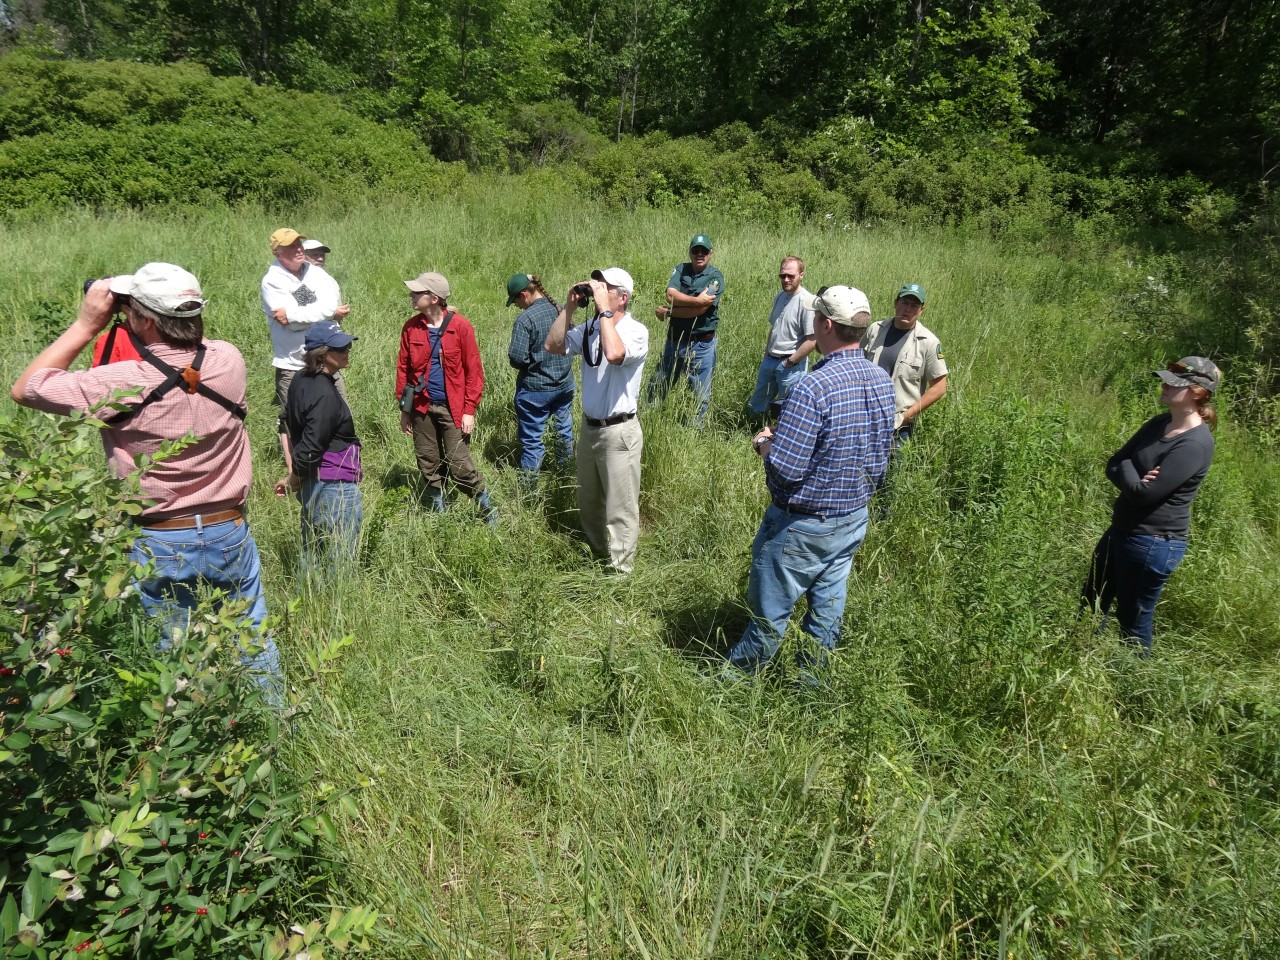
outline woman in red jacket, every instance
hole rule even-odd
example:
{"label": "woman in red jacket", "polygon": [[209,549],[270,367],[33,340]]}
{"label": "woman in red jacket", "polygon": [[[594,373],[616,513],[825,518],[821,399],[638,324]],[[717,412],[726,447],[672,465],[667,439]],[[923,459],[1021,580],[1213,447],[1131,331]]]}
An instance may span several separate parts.
{"label": "woman in red jacket", "polygon": [[395,391],[401,408],[401,430],[412,438],[419,468],[428,485],[432,510],[445,510],[443,486],[446,472],[462,490],[475,499],[488,523],[496,524],[496,512],[489,498],[484,479],[472,461],[469,447],[477,408],[483,392],[484,377],[474,330],[468,319],[448,309],[449,284],[439,273],[427,272],[405,282],[415,313],[403,326],[398,360]]}

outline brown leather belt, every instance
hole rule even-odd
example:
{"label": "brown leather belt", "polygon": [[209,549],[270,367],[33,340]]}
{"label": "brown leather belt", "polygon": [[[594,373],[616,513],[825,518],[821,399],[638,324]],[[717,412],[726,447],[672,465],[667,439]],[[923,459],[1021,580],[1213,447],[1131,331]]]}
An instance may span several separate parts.
{"label": "brown leather belt", "polygon": [[208,526],[234,520],[238,525],[244,522],[244,512],[242,507],[237,507],[210,513],[200,514],[156,520],[152,520],[145,517],[139,518],[139,523],[144,529],[155,530],[175,530],[194,529],[198,526]]}
{"label": "brown leather belt", "polygon": [[634,418],[637,414],[633,413],[623,414],[604,419],[603,420],[589,417],[585,417],[587,425],[596,428],[618,425]]}

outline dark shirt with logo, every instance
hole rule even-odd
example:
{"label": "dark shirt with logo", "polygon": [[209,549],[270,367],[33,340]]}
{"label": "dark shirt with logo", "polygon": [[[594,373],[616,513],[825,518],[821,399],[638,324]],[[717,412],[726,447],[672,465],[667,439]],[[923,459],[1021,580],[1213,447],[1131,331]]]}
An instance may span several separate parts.
{"label": "dark shirt with logo", "polygon": [[696,272],[691,264],[687,262],[676,266],[666,286],[690,297],[700,296],[705,289],[711,289],[717,297],[707,311],[700,316],[691,318],[677,318],[673,316],[668,318],[668,339],[680,341],[715,331],[719,320],[718,308],[724,292],[724,277],[716,267],[709,264],[700,272]]}

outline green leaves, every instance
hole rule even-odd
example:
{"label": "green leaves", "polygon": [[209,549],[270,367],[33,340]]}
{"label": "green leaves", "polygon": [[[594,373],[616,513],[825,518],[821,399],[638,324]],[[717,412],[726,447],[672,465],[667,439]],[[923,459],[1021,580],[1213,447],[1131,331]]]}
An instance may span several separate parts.
{"label": "green leaves", "polygon": [[207,602],[194,612],[196,627],[160,651],[156,624],[142,616],[135,593],[124,588],[136,573],[128,554],[131,532],[117,506],[129,500],[129,485],[108,477],[91,423],[40,418],[0,427],[0,568],[13,575],[0,579],[0,627],[17,640],[0,660],[0,695],[5,701],[0,747],[6,802],[0,816],[0,955],[63,958],[90,944],[110,956],[239,957],[254,950],[281,909],[276,898],[305,880],[322,837],[335,843],[339,834],[322,811],[309,809],[278,773],[279,718],[238,664],[242,612],[236,605]]}

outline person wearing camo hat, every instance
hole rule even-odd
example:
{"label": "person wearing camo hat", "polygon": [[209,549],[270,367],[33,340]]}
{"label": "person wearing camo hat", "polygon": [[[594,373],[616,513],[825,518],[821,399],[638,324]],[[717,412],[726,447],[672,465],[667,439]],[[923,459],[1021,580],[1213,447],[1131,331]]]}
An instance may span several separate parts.
{"label": "person wearing camo hat", "polygon": [[1206,357],[1188,356],[1152,373],[1162,381],[1160,401],[1168,411],[1149,420],[1107,461],[1106,476],[1119,491],[1113,507],[1111,524],[1096,545],[1082,596],[1082,606],[1100,612],[1105,620],[1114,604],[1121,635],[1145,658],[1151,654],[1154,610],[1167,580],[1185,555],[1190,528],[1191,506],[1212,463],[1217,415],[1211,401],[1221,382],[1221,370]]}
{"label": "person wearing camo hat", "polygon": [[[269,243],[275,258],[261,281],[260,290],[263,310],[270,327],[276,383],[276,404],[280,411],[277,428],[286,466],[292,466],[288,433],[283,412],[287,403],[289,387],[294,377],[304,366],[306,330],[314,324],[327,321],[338,323],[349,315],[350,306],[342,302],[339,286],[323,268],[308,261],[304,246],[307,238],[291,228],[281,228],[272,233]],[[334,380],[345,401],[345,385],[340,374]]]}

